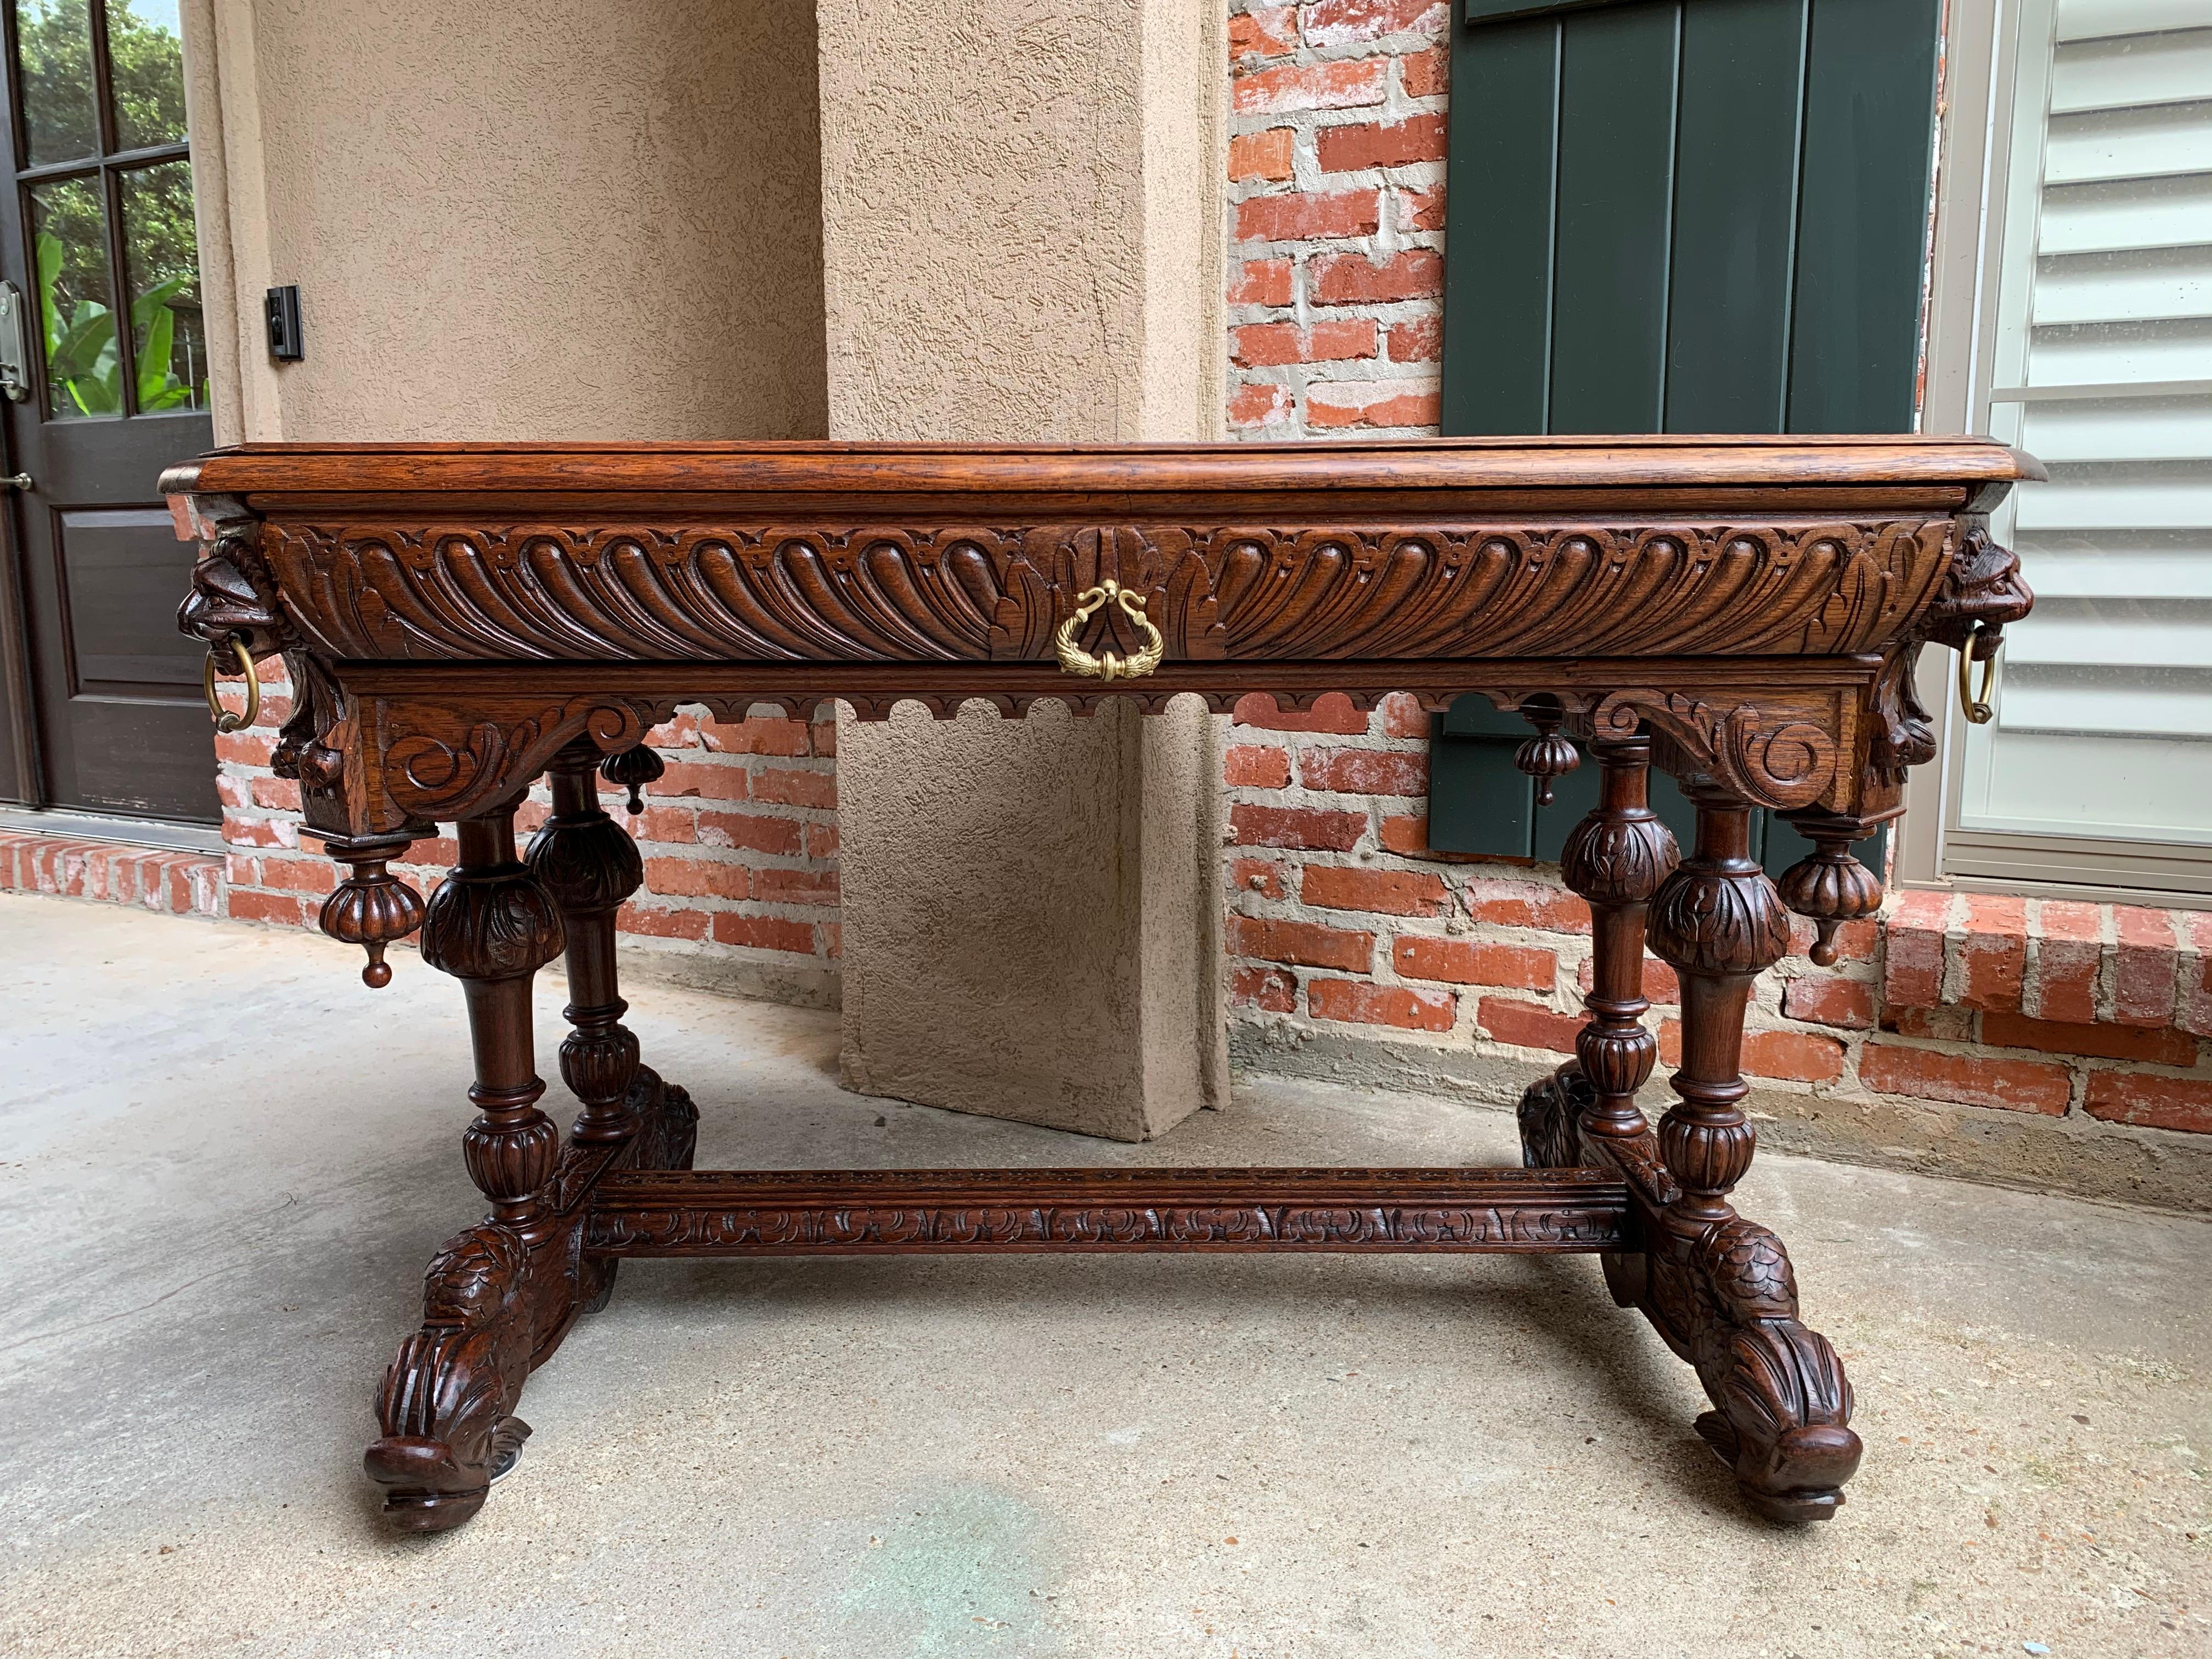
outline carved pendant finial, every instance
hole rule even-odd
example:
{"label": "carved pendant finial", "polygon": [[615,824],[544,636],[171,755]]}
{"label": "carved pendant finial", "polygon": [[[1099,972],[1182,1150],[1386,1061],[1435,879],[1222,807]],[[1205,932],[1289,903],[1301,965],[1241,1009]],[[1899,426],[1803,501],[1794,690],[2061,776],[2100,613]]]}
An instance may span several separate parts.
{"label": "carved pendant finial", "polygon": [[1518,711],[1536,730],[1537,735],[1522,743],[1513,757],[1516,768],[1536,780],[1535,804],[1540,807],[1550,806],[1554,801],[1553,779],[1578,769],[1582,756],[1574,742],[1558,731],[1564,719],[1564,709],[1556,696],[1540,694],[1524,700]]}
{"label": "carved pendant finial", "polygon": [[328,838],[324,848],[331,858],[351,867],[352,873],[327,897],[318,916],[321,931],[335,939],[363,946],[368,958],[361,975],[369,988],[380,988],[390,982],[392,969],[384,958],[386,945],[415,931],[424,917],[425,906],[418,893],[386,869],[389,860],[407,850],[412,837],[398,836],[356,839]]}
{"label": "carved pendant finial", "polygon": [[1790,910],[1814,921],[1817,939],[1809,954],[1815,965],[1831,968],[1838,958],[1833,939],[1843,923],[1875,915],[1885,898],[1881,881],[1851,854],[1852,842],[1873,832],[1876,826],[1857,819],[1824,814],[1790,815],[1790,821],[1815,845],[1815,851],[1787,868],[1778,883],[1778,892]]}
{"label": "carved pendant finial", "polygon": [[599,765],[600,775],[607,781],[628,790],[626,811],[634,817],[642,811],[641,788],[662,777],[666,768],[659,755],[650,747],[642,744],[607,757]]}

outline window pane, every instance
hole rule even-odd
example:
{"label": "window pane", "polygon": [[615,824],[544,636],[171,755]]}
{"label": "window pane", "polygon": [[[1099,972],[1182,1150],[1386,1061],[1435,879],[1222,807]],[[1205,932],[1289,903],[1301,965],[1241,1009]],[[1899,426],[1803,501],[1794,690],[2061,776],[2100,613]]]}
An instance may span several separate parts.
{"label": "window pane", "polygon": [[120,415],[118,357],[107,270],[105,212],[97,178],[58,180],[29,190],[40,311],[47,371],[49,416],[63,419]]}
{"label": "window pane", "polygon": [[189,161],[179,160],[124,173],[119,179],[137,380],[137,410],[143,413],[205,408],[207,358],[197,259]]}
{"label": "window pane", "polygon": [[106,9],[118,149],[126,150],[182,141],[186,136],[183,63],[178,0],[108,0]]}
{"label": "window pane", "polygon": [[94,155],[98,146],[88,0],[15,0],[22,107],[28,164],[40,165]]}

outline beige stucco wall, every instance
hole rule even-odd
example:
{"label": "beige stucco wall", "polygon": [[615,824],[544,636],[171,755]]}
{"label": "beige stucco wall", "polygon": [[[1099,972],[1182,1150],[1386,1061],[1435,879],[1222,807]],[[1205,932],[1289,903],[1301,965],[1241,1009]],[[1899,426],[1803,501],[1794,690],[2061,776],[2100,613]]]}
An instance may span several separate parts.
{"label": "beige stucco wall", "polygon": [[[824,0],[819,9],[823,233],[831,435],[857,440],[1188,439],[1212,435],[1219,406],[1220,206],[1209,182],[1222,178],[1218,15],[1169,0],[920,0],[890,12],[853,0]],[[973,706],[957,722],[932,723],[914,708],[887,724],[841,723],[839,764],[844,917],[844,1077],[861,1090],[1128,1139],[1149,1139],[1225,1095],[1226,1059],[1219,990],[1218,770],[1213,718],[1190,700],[1150,721],[1121,703],[1086,720],[1051,705],[1016,723]]]}
{"label": "beige stucco wall", "polygon": [[[659,0],[640,6],[573,0],[454,5],[445,0],[185,0],[208,315],[234,315],[236,331],[214,343],[219,439],[821,436],[825,422],[813,7],[805,0]],[[263,291],[282,282],[301,286],[307,356],[297,365],[271,364],[261,327]]]}
{"label": "beige stucco wall", "polygon": [[836,436],[994,440],[1192,438],[1216,432],[1221,407],[1221,15],[1184,0],[925,0],[889,9],[854,0],[823,0],[818,9],[823,189],[831,423]]}

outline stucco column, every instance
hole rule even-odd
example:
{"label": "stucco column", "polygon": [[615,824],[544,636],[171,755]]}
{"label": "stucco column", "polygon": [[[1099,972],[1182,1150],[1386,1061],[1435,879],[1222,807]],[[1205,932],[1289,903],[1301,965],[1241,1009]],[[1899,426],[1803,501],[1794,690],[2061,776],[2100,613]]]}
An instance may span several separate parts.
{"label": "stucco column", "polygon": [[[1154,0],[921,0],[895,9],[824,0],[817,8],[830,430],[834,438],[994,441],[1188,439],[1212,436],[1220,404],[1222,9]],[[859,1091],[1132,1140],[1151,1138],[1225,1096],[1226,1060],[1219,987],[1218,792],[1213,720],[1188,700],[1151,721],[1121,706],[1085,720],[1049,704],[1014,723],[978,706],[945,723],[911,706],[884,724],[841,719],[839,769],[844,958],[843,1078]]]}

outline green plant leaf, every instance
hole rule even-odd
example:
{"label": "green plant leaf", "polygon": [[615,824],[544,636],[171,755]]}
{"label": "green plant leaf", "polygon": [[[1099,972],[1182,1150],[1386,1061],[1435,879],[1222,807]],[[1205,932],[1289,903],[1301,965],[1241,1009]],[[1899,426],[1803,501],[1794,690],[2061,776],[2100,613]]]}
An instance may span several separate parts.
{"label": "green plant leaf", "polygon": [[138,399],[142,410],[161,406],[155,401],[161,393],[178,384],[169,368],[173,337],[174,313],[165,305],[158,307],[139,344],[137,361]]}
{"label": "green plant leaf", "polygon": [[136,298],[131,304],[133,328],[145,328],[157,310],[167,315],[167,302],[192,283],[192,276],[187,275],[172,277],[155,285]]}
{"label": "green plant leaf", "polygon": [[[42,324],[50,365],[53,362],[62,331],[55,287],[65,252],[60,240],[49,232],[40,231],[35,240],[35,253]],[[59,378],[59,369],[52,371]]]}
{"label": "green plant leaf", "polygon": [[114,329],[112,315],[95,302],[85,301],[77,307],[77,317],[49,342],[49,366],[51,374],[63,379],[96,370],[99,357],[113,353]]}

